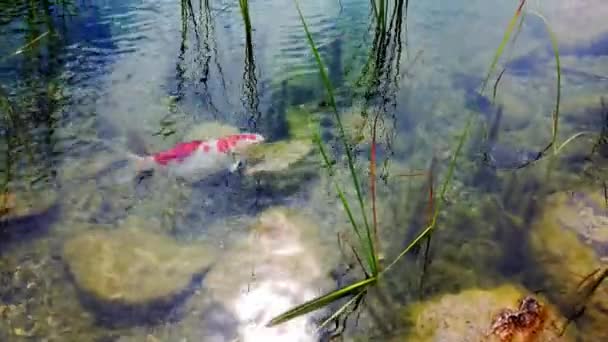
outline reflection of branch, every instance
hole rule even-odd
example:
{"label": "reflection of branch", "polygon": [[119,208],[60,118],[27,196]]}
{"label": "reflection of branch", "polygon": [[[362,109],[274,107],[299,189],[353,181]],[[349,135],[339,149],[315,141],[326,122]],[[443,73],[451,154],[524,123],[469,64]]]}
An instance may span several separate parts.
{"label": "reflection of branch", "polygon": [[244,73],[243,76],[245,92],[251,114],[248,122],[255,128],[261,114],[260,113],[258,108],[259,104],[259,98],[257,92],[257,79],[255,69],[255,63],[253,51],[252,34],[252,30],[248,5],[248,0],[239,0],[240,9],[242,14],[245,28],[245,37],[246,41],[245,50]]}

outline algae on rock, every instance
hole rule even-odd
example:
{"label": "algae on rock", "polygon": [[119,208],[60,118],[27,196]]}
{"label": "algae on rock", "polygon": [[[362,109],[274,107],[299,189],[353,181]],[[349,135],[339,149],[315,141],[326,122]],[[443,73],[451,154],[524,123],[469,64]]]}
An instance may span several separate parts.
{"label": "algae on rock", "polygon": [[[407,309],[405,317],[412,326],[411,332],[404,336],[394,339],[394,341],[460,341],[464,342],[471,341],[501,341],[498,336],[492,333],[493,320],[505,309],[515,309],[522,298],[526,296],[528,292],[518,286],[510,285],[503,285],[497,288],[487,289],[469,289],[456,294],[441,295],[429,301],[416,303]],[[563,322],[563,318],[555,308],[544,299],[538,300],[546,310],[546,315],[540,327],[537,331],[533,339],[523,340],[517,334],[514,339],[509,341],[543,342],[558,341],[574,341],[569,333],[559,336],[560,331],[559,327]]]}
{"label": "algae on rock", "polygon": [[137,229],[125,227],[114,230],[92,230],[80,234],[66,241],[63,250],[63,256],[78,287],[99,301],[124,305],[141,305],[156,301],[170,301],[189,287],[195,276],[203,273],[210,265],[212,252],[199,246],[180,245],[171,238]]}
{"label": "algae on rock", "polygon": [[[608,214],[603,195],[600,190],[590,191],[580,190],[571,192],[557,192],[547,197],[541,208],[539,217],[534,221],[530,231],[530,238],[532,250],[547,277],[544,281],[547,288],[561,296],[574,292],[581,281],[583,276],[590,273],[605,263],[608,255]],[[589,335],[591,340],[608,340],[608,331],[604,328],[608,323],[608,315],[605,310],[608,306],[608,294],[601,286],[590,298],[583,316],[577,319],[577,325]]]}
{"label": "algae on rock", "polygon": [[286,118],[288,131],[290,139],[313,139],[313,134],[318,132],[320,128],[319,123],[320,118],[318,117],[318,113],[314,113],[308,106],[302,105],[298,106],[289,107],[286,113]]}
{"label": "algae on rock", "polygon": [[58,196],[54,191],[50,190],[44,191],[22,191],[14,193],[8,192],[4,193],[0,193],[0,224],[12,220],[16,220],[45,213],[57,203]]}
{"label": "algae on rock", "polygon": [[252,146],[247,153],[248,158],[253,165],[247,167],[245,173],[249,175],[266,172],[279,172],[288,170],[289,167],[304,159],[314,148],[311,141],[302,139],[296,140],[282,141]]}
{"label": "algae on rock", "polygon": [[319,172],[319,157],[310,152],[314,151],[314,147],[311,141],[302,139],[281,141],[252,146],[247,155],[248,164],[244,170],[244,174],[250,176],[255,176],[250,181],[256,181],[256,186],[261,186],[284,196],[297,192],[305,182],[315,178]]}

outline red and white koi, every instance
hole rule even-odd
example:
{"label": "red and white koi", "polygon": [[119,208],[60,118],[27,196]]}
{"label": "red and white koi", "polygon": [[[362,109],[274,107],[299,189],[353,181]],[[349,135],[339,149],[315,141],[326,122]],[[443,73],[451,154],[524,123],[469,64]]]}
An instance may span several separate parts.
{"label": "red and white koi", "polygon": [[241,133],[208,140],[196,140],[178,143],[170,149],[143,156],[131,154],[131,158],[135,163],[135,169],[137,173],[148,171],[161,172],[170,175],[192,180],[197,180],[226,169],[232,172],[236,171],[240,165],[242,156],[240,154],[252,145],[264,142],[265,138],[261,134]]}

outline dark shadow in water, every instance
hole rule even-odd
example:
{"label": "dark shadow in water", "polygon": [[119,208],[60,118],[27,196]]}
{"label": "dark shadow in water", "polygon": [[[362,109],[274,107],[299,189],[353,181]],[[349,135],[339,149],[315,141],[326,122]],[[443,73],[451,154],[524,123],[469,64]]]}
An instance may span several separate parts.
{"label": "dark shadow in water", "polygon": [[60,205],[56,203],[45,211],[40,213],[28,215],[13,219],[0,221],[0,256],[10,246],[21,244],[26,244],[27,242],[47,235],[50,229],[60,216]]}
{"label": "dark shadow in water", "polygon": [[101,300],[91,293],[84,289],[78,287],[75,282],[73,275],[67,266],[65,271],[70,281],[74,283],[79,300],[84,307],[93,313],[98,325],[108,328],[120,328],[141,325],[155,325],[160,323],[173,322],[179,321],[182,317],[183,313],[179,310],[184,303],[199,289],[210,268],[207,269],[200,273],[193,276],[190,285],[181,291],[166,298],[156,300],[141,304],[126,304],[119,301],[113,302]]}
{"label": "dark shadow in water", "polygon": [[[264,210],[270,207],[284,205],[289,205],[296,195],[300,201],[300,192],[313,182],[318,175],[316,171],[311,169],[310,174],[297,174],[298,181],[288,181],[287,185],[276,187],[276,182],[287,182],[283,179],[263,176],[258,178],[237,173],[231,174],[226,170],[193,183],[179,181],[183,187],[192,187],[192,193],[186,198],[171,202],[171,206],[176,209],[176,213],[170,226],[172,234],[179,239],[187,239],[207,234],[209,229],[217,222],[230,217],[254,217]],[[154,179],[155,175],[146,178],[137,186],[138,196],[141,201],[147,201],[154,200],[154,193],[164,189],[154,186]],[[117,215],[111,211],[110,215]]]}

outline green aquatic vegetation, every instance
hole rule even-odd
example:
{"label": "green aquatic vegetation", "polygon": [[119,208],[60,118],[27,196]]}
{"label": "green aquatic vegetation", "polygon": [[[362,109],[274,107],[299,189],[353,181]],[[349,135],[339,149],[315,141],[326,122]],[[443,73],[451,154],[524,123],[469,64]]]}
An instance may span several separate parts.
{"label": "green aquatic vegetation", "polygon": [[[449,164],[447,175],[442,185],[439,198],[434,206],[429,225],[419,233],[415,239],[383,269],[378,258],[380,254],[377,237],[378,231],[376,213],[372,212],[374,217],[371,228],[368,221],[358,176],[355,170],[353,156],[336,105],[332,86],[301,11],[296,0],[296,6],[311,49],[314,55],[328,96],[328,100],[335,117],[339,132],[339,138],[344,146],[353,187],[356,193],[364,223],[364,228],[359,227],[354,217],[353,211],[339,184],[333,183],[358,241],[358,245],[350,245],[366,277],[359,281],[336,290],[295,307],[277,316],[270,321],[266,326],[274,326],[310,312],[324,307],[338,300],[350,296],[354,296],[324,322],[321,327],[345,310],[350,305],[357,302],[365,294],[369,287],[375,285],[402,257],[430,235],[436,225],[442,202],[449,187],[456,163],[468,134],[471,121],[471,117],[467,120],[465,128],[459,139],[453,156]],[[372,205],[372,211],[375,211],[375,135],[372,136],[372,143],[370,168]],[[333,164],[318,134],[314,139],[318,146],[323,160],[331,175]],[[374,120],[374,127],[377,122],[377,115]],[[363,261],[358,255],[364,255]]]}
{"label": "green aquatic vegetation", "polygon": [[[385,268],[381,269],[378,256],[380,253],[377,241],[377,224],[375,211],[371,229],[367,219],[365,207],[351,152],[336,106],[331,85],[322,62],[296,0],[296,6],[310,46],[317,62],[322,79],[328,95],[329,103],[334,112],[342,143],[344,144],[351,177],[365,225],[363,235],[355,220],[352,209],[339,185],[335,184],[336,190],[358,240],[360,249],[351,246],[356,257],[366,275],[365,279],[337,290],[296,307],[276,317],[269,322],[267,326],[272,326],[323,307],[330,303],[342,298],[353,295],[352,299],[342,306],[330,319],[334,318],[348,306],[364,296],[368,287],[374,285],[406,254],[426,239],[427,243],[425,254],[428,256],[431,235],[437,224],[437,219],[453,176],[457,159],[460,154],[470,130],[474,114],[470,111],[461,135],[460,135],[437,199],[433,198],[433,189],[429,188],[429,202],[432,213],[428,225]],[[558,152],[568,143],[584,133],[579,133],[568,139],[559,147],[555,146],[558,132],[559,114],[559,108],[561,93],[561,75],[558,49],[556,39],[545,20],[546,27],[549,32],[557,66],[557,93],[556,104],[552,119],[552,140],[544,150],[539,154],[539,158],[550,148],[554,145],[554,153]],[[500,58],[520,16],[526,1],[521,0],[515,13],[508,25],[502,41],[496,51],[485,80],[482,85],[480,93],[484,92],[488,81]],[[375,132],[373,132],[370,167],[372,206],[372,212],[375,208]],[[385,21],[386,14],[385,1],[372,2],[372,8],[375,16],[382,29],[386,28]],[[326,166],[331,172],[332,163],[319,137],[316,141]],[[363,263],[358,254],[364,254]]]}
{"label": "green aquatic vegetation", "polygon": [[568,296],[566,300],[567,303],[565,317],[566,315],[567,320],[561,330],[561,334],[565,333],[566,330],[570,323],[582,315],[590,299],[594,294],[602,283],[608,276],[608,267],[601,267],[596,269],[584,277],[574,290]]}
{"label": "green aquatic vegetation", "polygon": [[[560,116],[561,90],[561,68],[558,41],[547,20],[542,14],[534,11],[527,11],[541,19],[549,36],[550,41],[556,65],[556,93],[555,106],[552,112],[551,141],[538,153],[536,157],[519,165],[517,168],[522,168],[528,166],[545,157],[548,150],[552,148],[551,158],[557,156],[565,146],[580,137],[590,134],[590,132],[578,132],[572,135],[559,145],[558,140],[558,135]],[[519,19],[519,25],[511,42],[511,46],[514,46],[522,27],[526,12],[523,10],[527,0],[521,0],[515,12],[508,25],[502,40],[494,56],[489,70],[482,84],[482,92],[484,91],[488,81],[506,47]],[[493,91],[493,101],[495,100],[498,86],[501,79],[506,69],[503,69],[499,74],[494,84]]]}
{"label": "green aquatic vegetation", "polygon": [[[378,272],[378,266],[377,258],[372,241],[371,232],[367,217],[359,180],[354,166],[355,162],[352,154],[352,150],[347,141],[344,128],[339,114],[337,108],[332,86],[320,56],[302,14],[297,1],[296,6],[310,46],[317,62],[320,74],[328,95],[328,99],[339,129],[339,138],[343,143],[354,188],[356,192],[364,224],[365,232],[365,239],[362,235],[354,219],[344,196],[338,184],[334,184],[347,211],[352,225],[362,247],[365,251],[368,269],[371,274],[375,276]],[[332,165],[327,157],[321,138],[316,136],[315,141],[323,152],[324,160],[329,170],[331,170]]]}

